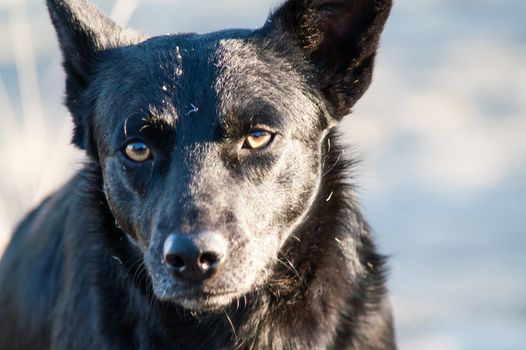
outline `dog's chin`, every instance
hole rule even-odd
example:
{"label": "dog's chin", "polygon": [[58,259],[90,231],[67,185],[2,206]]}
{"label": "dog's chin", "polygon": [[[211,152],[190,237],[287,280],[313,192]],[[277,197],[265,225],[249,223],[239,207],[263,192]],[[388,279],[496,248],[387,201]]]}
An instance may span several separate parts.
{"label": "dog's chin", "polygon": [[210,312],[219,311],[231,304],[235,300],[243,296],[243,292],[236,290],[215,290],[205,291],[198,289],[193,289],[183,291],[169,290],[172,288],[154,288],[154,292],[158,299],[162,301],[176,304],[188,310],[198,312]]}
{"label": "dog's chin", "polygon": [[237,298],[240,296],[238,293],[233,292],[229,293],[223,293],[215,295],[208,295],[186,296],[177,296],[169,300],[176,303],[182,307],[189,310],[199,312],[210,312],[219,311],[223,309],[233,302]]}

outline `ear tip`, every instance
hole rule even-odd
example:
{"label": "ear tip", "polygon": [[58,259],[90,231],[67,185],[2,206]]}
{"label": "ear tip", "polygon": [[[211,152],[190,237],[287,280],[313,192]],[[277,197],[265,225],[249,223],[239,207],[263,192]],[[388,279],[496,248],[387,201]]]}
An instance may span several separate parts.
{"label": "ear tip", "polygon": [[57,21],[66,21],[68,22],[77,18],[81,16],[82,12],[88,12],[90,5],[84,0],[46,0],[46,4],[51,18],[54,22]]}
{"label": "ear tip", "polygon": [[393,5],[393,0],[375,0],[375,8],[377,12],[385,12],[389,13]]}
{"label": "ear tip", "polygon": [[[46,0],[46,4],[48,8],[50,11],[54,11],[67,8],[67,7],[71,7],[72,2],[73,3],[77,3],[80,1],[74,0]],[[81,1],[85,3],[85,1],[83,0]]]}
{"label": "ear tip", "polygon": [[56,15],[59,10],[61,2],[58,2],[54,0],[46,0],[46,4],[48,11],[52,18]]}

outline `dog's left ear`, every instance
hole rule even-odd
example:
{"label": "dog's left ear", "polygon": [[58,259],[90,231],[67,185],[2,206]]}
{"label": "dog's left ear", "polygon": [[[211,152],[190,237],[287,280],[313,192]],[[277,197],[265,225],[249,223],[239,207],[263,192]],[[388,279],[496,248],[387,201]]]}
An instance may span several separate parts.
{"label": "dog's left ear", "polygon": [[320,89],[327,100],[333,116],[338,119],[349,113],[350,109],[367,89],[371,81],[375,55],[379,43],[379,39],[392,5],[392,0],[289,0],[272,14],[263,30],[268,29],[275,35],[278,42],[293,40],[303,53],[306,60],[315,67],[321,84]]}

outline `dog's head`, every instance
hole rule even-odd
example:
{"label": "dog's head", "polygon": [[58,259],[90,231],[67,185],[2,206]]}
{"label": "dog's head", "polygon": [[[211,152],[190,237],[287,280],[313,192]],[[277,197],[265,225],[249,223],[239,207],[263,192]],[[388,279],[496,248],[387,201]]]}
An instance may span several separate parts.
{"label": "dog's head", "polygon": [[75,130],[73,142],[100,164],[107,201],[118,224],[140,248],[157,297],[196,310],[207,310],[223,305],[266,282],[283,243],[295,233],[295,229],[315,199],[321,177],[322,141],[328,130],[348,112],[369,86],[379,37],[391,6],[391,0],[290,0],[273,13],[262,28],[254,31],[236,30],[204,34],[168,35],[150,38],[120,28],[82,0],[48,1],[48,7],[60,41],[67,75],[66,103],[74,119]]}

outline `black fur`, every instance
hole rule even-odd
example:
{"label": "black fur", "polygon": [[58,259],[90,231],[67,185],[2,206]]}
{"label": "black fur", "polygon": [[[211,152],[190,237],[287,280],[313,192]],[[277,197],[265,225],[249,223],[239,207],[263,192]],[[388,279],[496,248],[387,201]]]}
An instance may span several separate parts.
{"label": "black fur", "polygon": [[[66,102],[75,122],[74,144],[86,151],[88,159],[83,169],[64,187],[41,204],[18,227],[0,265],[0,349],[221,349],[396,349],[390,307],[385,287],[383,258],[376,253],[369,228],[361,214],[348,179],[354,163],[346,157],[333,127],[369,87],[379,37],[391,6],[391,0],[287,0],[258,31],[232,30],[201,35],[189,34],[146,38],[132,31],[124,31],[83,0],[48,1],[48,7],[63,51],[66,74]],[[220,234],[228,245],[226,257],[214,274],[201,281],[187,281],[171,274],[163,257],[163,244],[171,234],[193,238],[210,231]],[[246,137],[256,130],[264,130],[273,137],[266,148],[251,150],[246,147]],[[137,163],[126,158],[124,148],[138,142],[152,151],[153,157]]]}

